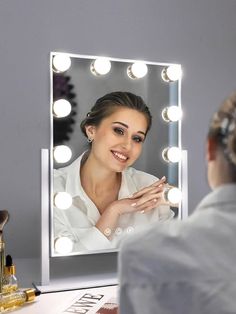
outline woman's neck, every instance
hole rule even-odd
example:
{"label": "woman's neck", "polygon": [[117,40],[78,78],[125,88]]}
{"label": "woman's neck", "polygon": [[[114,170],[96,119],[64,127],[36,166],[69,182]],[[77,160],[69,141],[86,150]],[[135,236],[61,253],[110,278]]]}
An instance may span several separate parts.
{"label": "woman's neck", "polygon": [[119,173],[115,172],[96,164],[96,161],[88,156],[88,157],[81,166],[80,172],[81,184],[87,194],[98,195],[98,196],[102,194],[106,191],[117,190],[119,190],[121,182],[121,173]]}
{"label": "woman's neck", "polygon": [[233,178],[232,169],[229,164],[229,162],[225,157],[223,153],[220,150],[216,157],[211,163],[210,173],[211,173],[210,179],[209,181],[211,188],[215,188],[225,184],[231,183],[233,182]]}

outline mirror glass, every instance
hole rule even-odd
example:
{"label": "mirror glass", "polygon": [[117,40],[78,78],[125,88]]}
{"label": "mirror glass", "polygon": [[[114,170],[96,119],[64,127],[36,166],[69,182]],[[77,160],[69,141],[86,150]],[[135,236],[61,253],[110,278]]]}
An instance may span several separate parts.
{"label": "mirror glass", "polygon": [[[180,176],[180,162],[169,162],[163,159],[163,149],[170,147],[180,147],[180,121],[170,121],[163,112],[164,108],[172,106],[180,107],[180,89],[181,79],[168,79],[167,71],[171,64],[165,63],[144,62],[144,64],[139,61],[113,58],[104,59],[94,56],[87,56],[52,52],[50,58],[51,94],[51,211],[50,219],[51,231],[51,255],[54,256],[98,253],[116,251],[124,238],[135,232],[156,220],[180,217],[180,207],[161,206],[164,208],[157,210],[141,211],[120,213],[118,218],[106,218],[112,220],[107,227],[103,220],[98,228],[96,224],[104,214],[96,205],[92,198],[85,191],[90,178],[80,179],[80,164],[85,165],[90,152],[90,147],[96,142],[89,143],[80,128],[81,121],[90,115],[90,111],[97,99],[112,92],[126,92],[141,96],[149,108],[152,116],[152,126],[146,136],[140,133],[135,134],[137,121],[143,114],[127,107],[128,129],[120,125],[113,132],[118,132],[120,137],[131,134],[131,139],[134,143],[132,147],[141,147],[139,158],[124,171],[120,171],[120,185],[118,189],[118,199],[126,198],[135,192],[165,176],[168,184],[178,187]],[[123,162],[119,159],[129,158],[122,155],[118,148],[118,152],[112,151],[115,162]],[[99,69],[100,63],[105,60],[104,68]],[[64,64],[60,64],[59,57],[64,57]],[[134,64],[141,67],[140,75]],[[108,206],[109,199],[104,201]],[[139,129],[142,125],[138,124]]]}

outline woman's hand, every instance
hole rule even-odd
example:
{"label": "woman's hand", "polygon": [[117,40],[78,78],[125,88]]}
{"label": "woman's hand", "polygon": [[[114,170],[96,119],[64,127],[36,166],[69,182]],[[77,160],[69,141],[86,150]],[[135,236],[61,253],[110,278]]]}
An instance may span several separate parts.
{"label": "woman's hand", "polygon": [[138,211],[143,213],[144,212],[151,210],[160,205],[164,204],[165,202],[163,198],[164,183],[166,179],[164,176],[163,178],[159,180],[151,185],[142,189],[139,191],[134,193],[131,197],[119,200],[113,202],[109,205],[109,209],[112,210],[117,211],[120,215],[128,213],[138,212]]}
{"label": "woman's hand", "polygon": [[[159,199],[158,200],[158,205],[166,205],[176,207],[178,207],[178,204],[171,203],[171,202],[167,200],[164,196],[164,191],[168,189],[175,188],[175,186],[170,185],[167,183],[165,183],[166,178],[164,177],[163,176],[160,180],[145,188],[133,194],[131,198],[134,199],[140,198],[143,195],[149,193],[155,193],[155,189],[158,187],[162,187],[162,192]],[[145,201],[145,198],[141,198],[137,203],[138,206],[139,204],[140,206],[141,202]]]}
{"label": "woman's hand", "polygon": [[97,229],[101,231],[108,239],[111,239],[116,228],[120,216],[127,213],[133,213],[138,212],[143,213],[151,210],[160,205],[164,204],[163,196],[163,192],[165,185],[164,183],[166,179],[164,176],[163,178],[159,180],[151,185],[142,189],[134,194],[128,198],[117,200],[111,203],[102,214],[100,218],[96,224]]}

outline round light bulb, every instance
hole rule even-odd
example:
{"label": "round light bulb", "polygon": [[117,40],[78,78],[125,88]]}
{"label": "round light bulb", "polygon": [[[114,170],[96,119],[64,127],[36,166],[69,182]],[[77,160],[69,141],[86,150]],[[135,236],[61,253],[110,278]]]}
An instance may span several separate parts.
{"label": "round light bulb", "polygon": [[182,115],[182,111],[180,107],[176,106],[170,106],[165,108],[164,108],[162,112],[162,118],[167,122],[175,122],[181,119]]}
{"label": "round light bulb", "polygon": [[56,251],[57,252],[61,254],[65,255],[71,252],[72,252],[73,248],[73,242],[70,238],[64,236],[57,238],[55,241],[54,247]]}
{"label": "round light bulb", "polygon": [[104,57],[100,57],[102,58],[97,58],[97,59],[93,61],[90,68],[92,73],[97,76],[104,75],[108,73],[110,71],[111,67],[111,63],[109,59]]}
{"label": "round light bulb", "polygon": [[165,200],[173,204],[178,204],[182,199],[182,194],[181,190],[175,187],[168,187],[164,192],[164,196]]}
{"label": "round light bulb", "polygon": [[162,156],[165,161],[175,163],[180,161],[182,156],[182,154],[181,150],[177,147],[167,147],[169,148],[165,148],[162,153]]}
{"label": "round light bulb", "polygon": [[147,74],[148,70],[147,66],[144,62],[140,61],[138,61],[134,63],[127,68],[127,75],[132,79],[139,79],[143,77]]}
{"label": "round light bulb", "polygon": [[53,112],[55,117],[60,118],[68,116],[70,113],[72,108],[70,102],[64,99],[59,99],[53,103]]}
{"label": "round light bulb", "polygon": [[68,146],[64,145],[59,145],[54,148],[54,159],[59,163],[64,163],[68,162],[71,158],[72,156],[72,152],[70,148]]}
{"label": "round light bulb", "polygon": [[70,68],[71,64],[71,60],[69,56],[65,54],[58,54],[54,56],[52,61],[53,67],[53,68],[55,71],[56,72],[64,72],[68,70]]}
{"label": "round light bulb", "polygon": [[174,64],[167,67],[162,70],[162,79],[167,82],[172,82],[176,81],[180,79],[182,75],[182,71],[181,66],[182,65]]}
{"label": "round light bulb", "polygon": [[72,203],[72,198],[70,194],[66,192],[57,192],[54,197],[54,205],[58,208],[64,210],[65,210],[71,207]]}

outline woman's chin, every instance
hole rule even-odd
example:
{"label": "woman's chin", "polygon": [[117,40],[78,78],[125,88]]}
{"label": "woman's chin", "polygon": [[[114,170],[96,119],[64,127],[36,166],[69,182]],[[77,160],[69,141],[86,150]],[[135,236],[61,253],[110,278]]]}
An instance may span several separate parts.
{"label": "woman's chin", "polygon": [[128,164],[126,163],[124,164],[119,164],[113,165],[109,168],[113,171],[116,172],[121,172],[125,170],[128,166]]}

